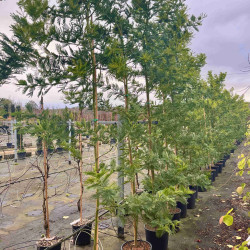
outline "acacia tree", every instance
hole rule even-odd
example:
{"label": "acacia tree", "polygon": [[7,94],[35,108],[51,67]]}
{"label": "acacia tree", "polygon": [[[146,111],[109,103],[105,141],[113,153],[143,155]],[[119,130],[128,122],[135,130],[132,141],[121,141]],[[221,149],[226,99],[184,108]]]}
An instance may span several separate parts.
{"label": "acacia tree", "polygon": [[[66,0],[68,1],[58,1],[58,8],[54,9],[53,16],[55,21],[52,36],[53,40],[58,43],[57,50],[58,55],[53,58],[61,63],[63,70],[59,73],[62,77],[58,78],[55,73],[54,81],[67,89],[69,81],[73,83],[70,86],[71,92],[79,93],[81,97],[84,95],[90,100],[93,108],[94,120],[93,118],[94,128],[94,134],[95,142],[94,147],[95,167],[94,169],[95,173],[99,173],[99,155],[98,126],[98,89],[102,84],[102,66],[101,59],[107,35],[107,31],[98,20],[101,19],[102,10],[112,8],[112,1],[102,1],[98,2],[94,1],[78,1],[74,2]],[[100,200],[97,194],[96,201],[95,226],[94,249],[98,249],[98,223]],[[100,73],[96,73],[98,69]]]}
{"label": "acacia tree", "polygon": [[43,210],[44,228],[46,232],[46,238],[50,238],[50,227],[49,218],[48,185],[49,171],[50,167],[48,163],[48,158],[47,151],[48,153],[48,148],[53,142],[55,140],[61,137],[64,131],[64,126],[60,126],[59,121],[60,123],[60,118],[55,115],[49,115],[48,111],[43,111],[43,113],[38,116],[36,122],[27,123],[25,131],[33,136],[37,136],[37,137],[41,138],[42,142],[43,152],[43,167],[37,166],[39,172],[41,173],[43,182],[42,190],[43,198]]}

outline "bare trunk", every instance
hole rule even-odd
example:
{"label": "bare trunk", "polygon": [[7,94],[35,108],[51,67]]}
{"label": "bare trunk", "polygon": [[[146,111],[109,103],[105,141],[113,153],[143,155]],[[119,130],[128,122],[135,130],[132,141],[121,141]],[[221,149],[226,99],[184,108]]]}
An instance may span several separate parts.
{"label": "bare trunk", "polygon": [[45,110],[44,109],[44,105],[43,96],[41,96],[41,100],[40,103],[41,107],[41,111]]}
{"label": "bare trunk", "polygon": [[[125,101],[125,111],[128,112],[129,108],[129,99],[128,88],[127,79],[128,78],[124,77],[124,83]],[[129,159],[130,165],[132,168],[133,163],[133,159],[132,152],[130,136],[127,137],[128,141]],[[137,246],[137,221],[135,218],[133,222],[134,234],[134,244],[136,248]],[[130,183],[131,185],[131,191],[132,195],[135,195],[136,191],[135,184],[135,177],[134,180]],[[139,182],[137,178],[139,177],[137,176],[136,175],[137,183],[138,189],[139,187]]]}
{"label": "bare trunk", "polygon": [[[83,219],[82,212],[83,208],[83,204],[82,206],[83,200],[83,179],[82,175],[83,169],[83,165],[82,156],[83,152],[82,145],[82,133],[80,133],[79,136],[79,149],[81,158],[80,159],[79,166],[79,170],[80,186],[80,197],[79,201],[80,201],[79,207],[80,209],[79,214],[80,212],[80,222],[82,225]],[[79,122],[80,121],[81,121],[82,114],[82,110],[80,110]]]}
{"label": "bare trunk", "polygon": [[[94,42],[92,39],[92,50],[93,70],[93,98],[94,118],[94,128],[96,135],[98,132],[98,95],[97,90],[96,71],[96,61],[94,47]],[[97,197],[96,202],[96,206],[95,223],[95,227],[94,246],[94,250],[98,250],[98,232],[99,206],[99,197]],[[97,141],[94,147],[95,159],[95,170],[98,174],[99,170],[99,141]]]}
{"label": "bare trunk", "polygon": [[44,163],[43,161],[44,169],[44,205],[43,209],[44,213],[44,227],[46,231],[46,238],[50,238],[50,234],[49,219],[49,215],[48,198],[48,174],[47,169],[48,171],[47,164],[47,150],[45,141],[43,139],[43,143],[44,159]]}
{"label": "bare trunk", "polygon": [[[148,77],[146,72],[145,76],[146,88],[146,92],[147,108],[148,125],[149,141],[149,152],[153,151],[152,150],[152,142],[151,138],[152,130],[152,121],[151,114],[150,97],[150,91]],[[154,185],[154,177],[155,179],[154,169],[151,169],[151,177],[152,185]]]}

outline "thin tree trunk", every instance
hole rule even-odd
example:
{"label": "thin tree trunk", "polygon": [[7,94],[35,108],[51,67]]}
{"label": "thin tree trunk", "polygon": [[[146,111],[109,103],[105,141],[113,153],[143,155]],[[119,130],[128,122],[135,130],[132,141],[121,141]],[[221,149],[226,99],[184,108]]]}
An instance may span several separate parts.
{"label": "thin tree trunk", "polygon": [[43,96],[42,94],[40,103],[41,107],[41,111],[45,110],[44,109],[44,105]]}
{"label": "thin tree trunk", "polygon": [[[152,142],[151,138],[152,130],[152,121],[151,114],[150,97],[150,90],[148,76],[146,71],[145,75],[146,89],[146,94],[147,108],[148,124],[149,141],[149,152],[153,151],[152,150]],[[151,169],[151,177],[152,185],[154,185],[154,177],[155,179],[154,169]],[[146,70],[147,72],[147,69]]]}
{"label": "thin tree trunk", "polygon": [[[128,78],[124,77],[124,83],[125,101],[125,111],[128,112],[129,108],[129,97],[128,88],[127,79]],[[130,136],[128,136],[128,143],[129,157],[129,161],[131,168],[133,164],[133,159],[132,152]],[[136,248],[137,246],[137,219],[134,219],[133,223],[134,233],[134,244]],[[131,191],[132,195],[134,195],[136,194],[135,181],[135,177],[134,180],[130,183],[131,185]],[[139,182],[137,179],[137,185],[139,188]]]}
{"label": "thin tree trunk", "polygon": [[[79,169],[80,185],[80,205],[79,203],[80,212],[79,210],[80,216],[80,222],[82,225],[83,219],[82,212],[83,208],[83,204],[82,206],[83,200],[83,177],[82,179],[83,165],[82,156],[83,152],[82,145],[82,133],[80,133],[79,136],[79,144],[80,156],[81,156],[79,164]],[[80,121],[81,121],[82,114],[82,110],[80,110],[79,122]]]}
{"label": "thin tree trunk", "polygon": [[[96,135],[98,132],[98,95],[97,90],[96,71],[96,61],[94,47],[94,41],[92,40],[92,50],[93,70],[93,98],[94,118],[94,128]],[[96,207],[95,222],[95,226],[94,245],[94,250],[98,250],[98,229],[99,209],[99,197],[97,197],[96,202]],[[99,141],[97,141],[94,147],[95,157],[95,172],[98,173],[99,171]]]}
{"label": "thin tree trunk", "polygon": [[44,220],[46,233],[46,238],[50,238],[50,234],[49,219],[49,214],[48,197],[48,174],[47,169],[48,171],[47,158],[47,150],[45,141],[43,139],[43,145],[44,157],[43,161],[44,160],[43,164],[44,166],[44,194],[45,212],[44,216],[45,222]]}

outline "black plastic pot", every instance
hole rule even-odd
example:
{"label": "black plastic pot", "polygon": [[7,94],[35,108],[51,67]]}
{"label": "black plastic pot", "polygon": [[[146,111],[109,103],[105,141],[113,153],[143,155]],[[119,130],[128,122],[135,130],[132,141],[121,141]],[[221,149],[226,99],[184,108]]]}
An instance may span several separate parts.
{"label": "black plastic pot", "polygon": [[58,153],[62,153],[63,152],[63,148],[59,147],[56,149],[57,154]]}
{"label": "black plastic pot", "polygon": [[[178,220],[176,221],[180,221],[181,215],[181,209],[180,208],[176,208],[176,211],[172,212],[171,214],[173,215],[172,220],[173,221]],[[178,225],[176,226],[175,227],[175,232],[179,232],[179,225]],[[173,232],[172,226],[170,226],[170,228]]]}
{"label": "black plastic pot", "polygon": [[219,166],[213,166],[210,168],[216,171],[214,171],[215,173],[215,177],[217,177],[219,172],[218,167]]}
{"label": "black plastic pot", "polygon": [[219,162],[220,163],[216,163],[216,165],[218,168],[218,173],[222,173],[222,170],[223,164]]}
{"label": "black plastic pot", "polygon": [[7,143],[6,146],[7,144],[7,148],[12,148],[13,147],[12,143]]}
{"label": "black plastic pot", "polygon": [[116,139],[114,138],[113,137],[110,141],[110,144],[115,144],[116,143]]}
{"label": "black plastic pot", "polygon": [[195,197],[197,200],[198,196],[198,187],[196,186],[189,186],[189,190],[190,189],[193,191],[195,191]]}
{"label": "black plastic pot", "polygon": [[218,163],[222,164],[222,167],[225,167],[225,164],[226,160],[224,158],[222,161],[221,159]]}
{"label": "black plastic pot", "polygon": [[43,154],[43,150],[37,150],[36,152],[36,156],[37,154],[38,156]]}
{"label": "black plastic pot", "polygon": [[176,210],[179,210],[174,212],[176,213],[173,213],[173,215],[172,220],[176,220],[180,221],[181,215],[181,209],[180,208],[176,208]]}
{"label": "black plastic pot", "polygon": [[[121,250],[123,250],[123,247],[127,244],[133,242],[133,240],[129,241],[128,241],[124,243],[121,247]],[[145,241],[143,242],[147,242],[150,247],[150,250],[152,250],[153,249],[151,243],[149,241]],[[142,240],[138,240],[138,242],[140,241],[144,241]],[[160,250],[159,247],[158,250]],[[164,250],[166,249],[161,249]],[[155,250],[156,250],[156,249],[155,248]]]}
{"label": "black plastic pot", "polygon": [[26,156],[26,152],[19,152],[17,153],[18,159],[24,159]]}
{"label": "black plastic pot", "polygon": [[[57,245],[51,248],[51,249],[56,250],[61,250],[61,243]],[[44,250],[48,248],[48,246],[44,247],[46,246],[41,246],[37,245],[37,250]]]}
{"label": "black plastic pot", "polygon": [[74,244],[81,246],[89,245],[91,242],[91,237],[92,223],[90,223],[82,226],[78,226],[72,225],[72,227],[73,233],[81,228],[82,228],[82,231],[80,233],[73,236],[73,244],[76,245]]}
{"label": "black plastic pot", "polygon": [[177,208],[180,208],[181,209],[180,218],[186,218],[187,214],[187,204],[184,204],[180,202],[177,202]]}
{"label": "black plastic pot", "polygon": [[54,150],[55,149],[47,149],[47,154],[53,154]]}
{"label": "black plastic pot", "polygon": [[194,193],[192,194],[191,194],[187,201],[187,209],[194,209],[195,207],[195,193]]}
{"label": "black plastic pot", "polygon": [[198,192],[206,192],[208,190],[205,188],[201,188],[203,187],[198,186]]}
{"label": "black plastic pot", "polygon": [[211,173],[209,179],[210,177],[211,182],[214,182],[215,180],[216,174],[216,170],[212,169],[213,170],[209,173]]}
{"label": "black plastic pot", "polygon": [[233,148],[230,152],[230,153],[234,153],[234,149]]}
{"label": "black plastic pot", "polygon": [[1,154],[0,156],[0,160],[2,160],[3,156]]}
{"label": "black plastic pot", "polygon": [[156,232],[150,230],[145,227],[146,241],[147,241],[151,244],[152,248],[152,250],[167,250],[168,246],[168,238],[169,236],[167,232],[165,232],[162,236],[158,238],[156,235]]}

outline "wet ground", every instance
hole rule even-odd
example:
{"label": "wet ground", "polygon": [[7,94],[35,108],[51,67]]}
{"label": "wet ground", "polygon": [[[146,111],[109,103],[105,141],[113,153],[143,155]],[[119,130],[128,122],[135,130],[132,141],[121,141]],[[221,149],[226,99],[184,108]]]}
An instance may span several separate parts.
{"label": "wet ground", "polygon": [[[250,148],[245,148],[242,143],[226,163],[226,166],[216,179],[211,189],[206,192],[199,193],[195,209],[189,210],[187,218],[181,220],[182,223],[180,232],[169,237],[169,250],[186,250],[202,249],[206,250],[225,249],[231,249],[226,245],[236,245],[243,241],[247,238],[247,231],[248,222],[247,211],[249,211],[249,204],[243,202],[241,198],[236,194],[236,188],[243,182],[250,183],[250,177],[246,175],[241,176],[235,176],[235,170],[237,169],[238,155],[242,153],[249,154]],[[16,202],[12,203],[7,199],[3,208],[0,220],[0,249],[16,250],[17,249],[34,249],[34,243],[44,232],[42,223],[41,208],[41,196],[38,191],[34,196],[35,189],[33,186],[25,193],[21,187],[16,188],[9,193],[11,199],[17,196]],[[78,218],[76,203],[79,188],[77,184],[78,180],[76,175],[72,172],[69,188],[64,191],[65,185],[60,186],[53,184],[53,178],[50,178],[50,205],[51,235],[66,236],[71,233],[71,229],[70,222]],[[124,241],[116,238],[116,227],[117,223],[115,218],[104,219],[100,223],[100,240],[104,250],[119,250]],[[84,194],[84,217],[92,216],[95,208],[95,202],[90,198],[92,192],[86,191]],[[233,215],[235,219],[233,226],[229,228],[224,225],[219,225],[219,220],[221,216],[226,214],[232,208],[234,208]],[[69,167],[66,163],[67,155],[61,155],[54,158],[54,163],[58,163],[54,171],[57,171]],[[125,226],[125,240],[132,240],[131,222]],[[144,227],[140,223],[139,230],[139,237],[145,239]],[[74,249],[73,245],[71,241],[67,241],[64,245],[64,249]],[[11,168],[16,168],[16,172],[22,171],[18,167],[23,164],[20,160],[17,165],[12,164]],[[65,174],[56,177],[63,183],[68,179]],[[92,245],[85,247],[76,247],[75,249],[81,249],[87,250],[92,249]],[[91,160],[90,156],[86,151],[86,162]],[[8,168],[5,166],[3,174],[8,174]],[[25,194],[25,198],[21,201],[22,193]],[[114,157],[116,152],[110,154]],[[21,242],[25,242],[25,244],[17,244]],[[31,172],[31,176],[36,174]],[[54,183],[58,183],[56,178]],[[116,179],[117,175],[112,177]],[[249,191],[249,185],[246,190]],[[38,181],[35,185],[39,185]],[[58,195],[61,191],[62,195]],[[0,176],[2,171],[1,167]]]}

